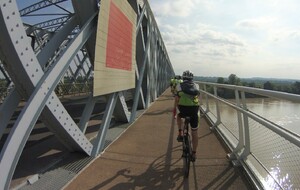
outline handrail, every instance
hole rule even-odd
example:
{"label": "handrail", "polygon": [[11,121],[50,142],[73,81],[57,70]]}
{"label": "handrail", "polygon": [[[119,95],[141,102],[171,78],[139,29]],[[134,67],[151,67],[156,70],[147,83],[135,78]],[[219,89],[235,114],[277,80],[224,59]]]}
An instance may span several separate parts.
{"label": "handrail", "polygon": [[262,119],[262,117],[258,117],[258,115],[257,115],[234,104],[230,102],[213,95],[202,90],[200,90],[201,92],[206,94],[211,97],[223,103],[240,112],[247,115],[249,117],[263,125],[267,127],[271,130],[279,134],[283,137],[300,147],[300,135],[297,134],[283,128],[271,122],[266,120],[267,119]]}
{"label": "handrail", "polygon": [[250,93],[264,96],[274,98],[289,100],[290,101],[300,103],[300,95],[283,92],[268,90],[256,88],[241,86],[240,86],[225,84],[214,83],[206,82],[195,81],[199,84],[207,85],[211,85],[216,87],[220,87],[229,89],[242,91]]}
{"label": "handrail", "polygon": [[[298,161],[300,154],[300,135],[293,132],[270,121],[262,116],[250,111],[247,106],[245,93],[259,95],[264,97],[290,101],[296,103],[300,103],[300,95],[248,87],[224,84],[196,81],[200,86],[200,108],[207,118],[211,121],[213,125],[212,129],[218,133],[226,143],[231,151],[228,157],[234,164],[242,166],[247,172],[258,189],[284,189],[288,187],[296,188],[300,186],[300,181],[296,180],[300,174],[298,165],[292,164]],[[239,127],[226,126],[226,118],[220,117],[223,114],[220,108],[220,104],[236,111],[237,115],[237,121],[234,121],[234,114],[229,120]],[[218,96],[217,90],[219,88],[235,91],[235,103],[231,100],[227,100]],[[207,86],[212,87],[214,91],[210,93]],[[277,147],[276,144],[280,144],[281,147]],[[237,129],[238,135],[235,134]],[[274,172],[274,168],[278,170]],[[251,122],[247,119],[251,119]]]}

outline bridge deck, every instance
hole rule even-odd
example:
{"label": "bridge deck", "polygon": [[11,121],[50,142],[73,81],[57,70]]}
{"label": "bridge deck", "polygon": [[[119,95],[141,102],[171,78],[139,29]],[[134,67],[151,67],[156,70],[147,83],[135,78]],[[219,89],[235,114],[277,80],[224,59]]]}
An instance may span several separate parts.
{"label": "bridge deck", "polygon": [[241,170],[237,168],[233,168],[230,163],[226,158],[227,150],[222,143],[212,131],[210,131],[209,126],[203,116],[200,121],[199,138],[199,144],[197,152],[197,159],[195,163],[191,165],[190,178],[184,179],[182,170],[183,166],[183,162],[181,158],[181,144],[176,141],[177,131],[177,127],[172,117],[173,98],[167,90],[159,99],[155,101],[145,113],[114,142],[106,149],[104,153],[92,162],[69,183],[65,187],[66,190],[82,189],[90,189],[94,190],[99,189],[162,189],[250,189],[252,188]]}

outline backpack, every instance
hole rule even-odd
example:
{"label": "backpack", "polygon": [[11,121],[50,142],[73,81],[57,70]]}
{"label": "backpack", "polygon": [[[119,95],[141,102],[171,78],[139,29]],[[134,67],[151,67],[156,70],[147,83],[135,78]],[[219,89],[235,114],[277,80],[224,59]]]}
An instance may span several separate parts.
{"label": "backpack", "polygon": [[182,91],[183,92],[189,95],[195,96],[199,95],[200,92],[195,83],[191,81],[185,81],[181,83],[180,82],[180,86]]}

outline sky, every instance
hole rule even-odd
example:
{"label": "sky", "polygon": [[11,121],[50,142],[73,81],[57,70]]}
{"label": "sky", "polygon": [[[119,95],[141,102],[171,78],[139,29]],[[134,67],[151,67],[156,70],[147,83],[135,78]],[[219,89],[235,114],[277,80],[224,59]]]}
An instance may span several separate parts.
{"label": "sky", "polygon": [[257,77],[287,79],[300,79],[300,0],[287,0],[283,1],[277,0],[149,0],[150,5],[153,12],[167,50],[172,65],[176,74],[181,74],[185,70],[191,70],[195,76],[227,77],[231,74],[235,74],[238,78],[246,78]]}
{"label": "sky", "polygon": [[[185,70],[190,70],[197,76],[227,77],[231,74],[235,74],[240,78],[261,77],[289,79],[300,79],[300,0],[235,0],[148,0],[149,2],[168,52],[169,57],[176,74],[181,74]],[[29,2],[36,2],[40,0],[17,0],[20,9],[28,5]],[[34,16],[27,19],[33,20]]]}

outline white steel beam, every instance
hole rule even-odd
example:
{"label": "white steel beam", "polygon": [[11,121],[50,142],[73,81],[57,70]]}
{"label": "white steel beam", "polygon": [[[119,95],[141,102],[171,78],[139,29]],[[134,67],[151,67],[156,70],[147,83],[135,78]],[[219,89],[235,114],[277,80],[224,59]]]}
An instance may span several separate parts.
{"label": "white steel beam", "polygon": [[[0,58],[9,77],[15,85],[15,90],[7,96],[5,101],[0,108],[0,113],[4,113],[0,118],[0,138],[7,124],[21,99],[25,99],[26,104],[10,132],[0,155],[0,169],[1,173],[0,184],[0,189],[7,189],[21,153],[32,130],[38,118],[49,128],[67,148],[84,152],[88,155],[97,156],[102,150],[113,115],[118,121],[131,122],[135,119],[137,110],[144,108],[168,87],[170,77],[174,75],[174,72],[149,5],[145,0],[140,9],[139,1],[133,0],[128,0],[138,16],[138,20],[136,28],[137,55],[136,60],[136,86],[134,92],[132,109],[130,114],[126,101],[125,92],[115,92],[110,95],[98,134],[93,144],[86,139],[85,134],[88,121],[95,105],[100,98],[99,96],[87,102],[78,127],[60,100],[54,92],[54,90],[69,69],[74,81],[79,76],[83,76],[87,82],[93,71],[93,66],[95,42],[95,29],[96,23],[94,19],[98,11],[98,0],[71,0],[74,10],[74,15],[66,10],[66,15],[73,15],[59,30],[52,32],[46,31],[43,24],[37,29],[29,25],[25,26],[19,15],[27,15],[46,7],[60,3],[68,0],[45,0],[19,11],[15,0],[1,0],[0,9]],[[71,65],[74,58],[79,60],[75,66]],[[85,56],[75,55],[81,50]],[[155,77],[154,81],[149,79]],[[30,37],[35,40],[30,41]]]}

